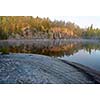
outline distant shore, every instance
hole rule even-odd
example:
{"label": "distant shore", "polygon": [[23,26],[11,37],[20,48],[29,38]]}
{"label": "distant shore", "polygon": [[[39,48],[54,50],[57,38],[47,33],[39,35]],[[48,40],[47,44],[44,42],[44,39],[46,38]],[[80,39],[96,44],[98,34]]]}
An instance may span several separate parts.
{"label": "distant shore", "polygon": [[16,40],[20,41],[24,41],[22,40],[27,41],[32,41],[36,40],[39,41],[40,40],[45,41],[58,40],[63,40],[66,41],[64,40],[69,41],[100,41],[100,39],[90,38],[91,39],[83,38],[70,38],[66,39],[68,38],[62,39],[64,38],[58,39],[60,38],[55,39],[51,39],[43,38],[45,39],[41,38],[35,38],[31,39],[7,39],[1,40],[0,38],[0,41],[18,41]]}
{"label": "distant shore", "polygon": [[92,43],[100,42],[100,39],[83,39],[79,38],[81,39],[10,39],[4,40],[0,40],[0,42],[6,42],[4,41],[11,42],[19,42],[23,41],[28,42],[34,41],[37,42],[41,42],[41,41],[45,42],[56,41],[54,42],[58,41],[62,41],[63,43],[63,41],[68,42],[66,41],[71,42],[94,42]]}

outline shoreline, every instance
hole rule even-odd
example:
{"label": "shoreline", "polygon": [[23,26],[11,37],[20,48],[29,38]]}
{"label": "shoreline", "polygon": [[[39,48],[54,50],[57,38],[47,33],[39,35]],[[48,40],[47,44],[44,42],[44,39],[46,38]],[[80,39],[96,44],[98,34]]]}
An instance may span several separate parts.
{"label": "shoreline", "polygon": [[83,71],[88,74],[94,78],[95,78],[95,79],[99,84],[100,82],[100,71],[95,70],[87,66],[83,65],[79,63],[69,61],[61,59],[59,59],[65,63],[70,65],[74,67],[79,69],[79,70]]}
{"label": "shoreline", "polygon": [[90,42],[95,41],[99,41],[100,43],[100,39],[86,39],[78,38],[80,39],[74,38],[69,39],[71,38],[67,39],[13,39],[1,40],[0,41],[82,41],[80,42],[84,41],[82,42],[86,41],[84,42],[92,41]]}

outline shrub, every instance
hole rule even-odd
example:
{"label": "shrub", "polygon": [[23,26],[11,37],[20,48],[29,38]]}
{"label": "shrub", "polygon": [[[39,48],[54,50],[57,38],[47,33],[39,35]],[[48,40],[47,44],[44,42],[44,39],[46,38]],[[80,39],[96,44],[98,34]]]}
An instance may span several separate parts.
{"label": "shrub", "polygon": [[4,33],[0,33],[0,39],[5,40],[3,39],[8,39],[8,34]]}

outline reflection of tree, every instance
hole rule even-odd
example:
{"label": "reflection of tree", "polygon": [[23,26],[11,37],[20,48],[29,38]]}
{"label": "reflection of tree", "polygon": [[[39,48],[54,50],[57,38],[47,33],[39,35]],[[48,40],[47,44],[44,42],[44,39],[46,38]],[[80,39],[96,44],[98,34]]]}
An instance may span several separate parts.
{"label": "reflection of tree", "polygon": [[72,42],[56,41],[50,41],[46,42],[38,42],[22,43],[11,43],[13,44],[9,43],[5,43],[5,45],[0,44],[0,51],[1,53],[3,49],[1,48],[5,48],[6,51],[6,49],[10,51],[8,52],[17,53],[28,53],[41,54],[50,56],[59,57],[66,55],[68,56],[72,55],[82,49],[83,49],[91,54],[91,50],[93,49],[96,50],[100,50],[100,44],[98,43],[92,43],[76,42]]}
{"label": "reflection of tree", "polygon": [[85,47],[82,49],[86,50],[90,55],[91,53],[91,51],[94,50],[100,50],[100,44],[98,43],[84,43],[83,42],[82,47]]}

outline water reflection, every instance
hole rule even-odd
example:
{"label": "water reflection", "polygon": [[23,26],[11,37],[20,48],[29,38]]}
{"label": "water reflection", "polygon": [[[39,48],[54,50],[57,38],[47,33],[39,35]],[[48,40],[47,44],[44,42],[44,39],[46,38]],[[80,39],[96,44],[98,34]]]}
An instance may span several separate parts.
{"label": "water reflection", "polygon": [[26,53],[39,54],[51,56],[58,57],[69,56],[74,54],[78,52],[80,51],[78,50],[83,50],[89,53],[90,55],[91,53],[92,49],[93,50],[97,51],[95,50],[100,50],[100,43],[96,42],[91,42],[93,43],[89,42],[73,41],[64,41],[54,40],[52,41],[0,41],[0,52],[4,52],[5,51],[13,53]]}

